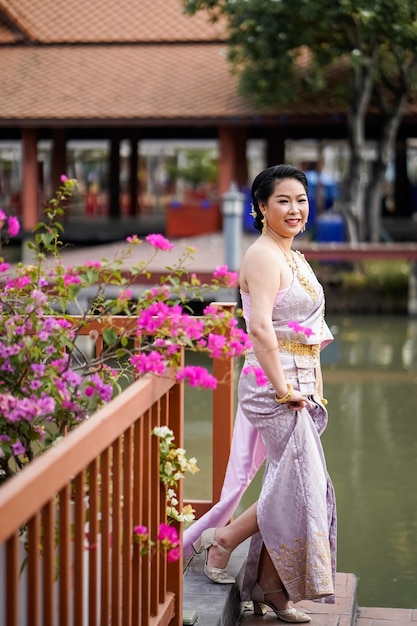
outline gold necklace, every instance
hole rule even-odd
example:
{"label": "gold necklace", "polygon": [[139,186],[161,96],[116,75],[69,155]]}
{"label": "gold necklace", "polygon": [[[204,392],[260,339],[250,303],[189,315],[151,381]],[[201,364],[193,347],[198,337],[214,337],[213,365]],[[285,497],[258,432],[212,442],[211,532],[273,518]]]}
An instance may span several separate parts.
{"label": "gold necklace", "polygon": [[273,239],[282,252],[287,263],[294,273],[296,274],[298,281],[303,288],[311,297],[314,303],[318,301],[319,293],[315,287],[301,271],[297,261],[296,256],[305,263],[312,275],[314,276],[314,272],[306,260],[303,254],[298,251],[294,252],[291,248],[289,253],[285,250],[283,248],[273,232],[268,230],[267,234]]}

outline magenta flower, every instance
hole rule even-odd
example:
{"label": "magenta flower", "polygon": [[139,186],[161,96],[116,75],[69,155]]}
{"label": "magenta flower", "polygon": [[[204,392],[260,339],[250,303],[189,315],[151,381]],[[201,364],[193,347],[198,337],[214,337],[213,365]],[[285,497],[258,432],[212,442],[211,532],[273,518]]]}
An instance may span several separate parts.
{"label": "magenta flower", "polygon": [[64,284],[65,286],[69,286],[73,284],[81,284],[81,281],[79,276],[75,275],[68,273],[70,274],[68,274],[64,276]]}
{"label": "magenta flower", "polygon": [[100,261],[89,261],[89,260],[85,262],[85,266],[88,267],[90,267],[96,269],[101,269],[102,265]]}
{"label": "magenta flower", "polygon": [[133,529],[134,534],[137,535],[140,540],[144,540],[148,538],[148,530],[146,526],[136,525]]}
{"label": "magenta flower", "polygon": [[170,563],[177,561],[180,557],[180,549],[177,547],[168,551],[167,556],[167,562]]}
{"label": "magenta flower", "polygon": [[294,332],[304,334],[307,338],[311,336],[314,332],[311,328],[302,326],[302,325],[295,321],[291,321],[286,325],[290,328],[294,330]]}
{"label": "magenta flower", "polygon": [[226,356],[231,357],[238,357],[244,354],[244,352],[252,347],[252,344],[248,335],[241,329],[237,328],[233,328],[230,334],[230,338],[227,351]]}
{"label": "magenta flower", "polygon": [[127,243],[136,245],[142,242],[141,241],[140,239],[139,239],[137,234],[132,235],[127,237],[126,238]]}
{"label": "magenta flower", "polygon": [[108,383],[104,383],[101,377],[95,372],[90,378],[91,385],[87,386],[85,393],[87,395],[92,395],[91,391],[87,394],[87,390],[92,390],[94,392],[96,392],[103,401],[107,402],[111,400],[113,395],[112,386]]}
{"label": "magenta flower", "polygon": [[268,383],[268,379],[263,371],[260,367],[256,367],[251,365],[242,369],[242,373],[246,375],[253,374],[255,375],[256,381],[257,386],[264,386]]}
{"label": "magenta flower", "polygon": [[217,387],[217,379],[208,372],[205,368],[198,366],[185,366],[181,371],[177,372],[176,379],[177,381],[186,380],[190,386],[195,387],[211,388],[214,389]]}
{"label": "magenta flower", "polygon": [[22,289],[27,286],[31,284],[31,280],[29,276],[22,276],[12,280],[7,285],[8,289]]}
{"label": "magenta flower", "polygon": [[11,446],[13,453],[15,456],[26,453],[26,450],[22,443],[19,441],[17,441],[17,442],[11,445]]}
{"label": "magenta flower", "polygon": [[228,266],[226,265],[222,265],[224,266],[218,266],[213,273],[213,276],[216,278],[223,278],[228,272]]}
{"label": "magenta flower", "polygon": [[146,237],[146,241],[151,244],[154,248],[162,250],[173,250],[174,245],[167,239],[163,236],[159,234],[151,234]]}
{"label": "magenta flower", "polygon": [[170,545],[175,546],[179,540],[179,536],[176,528],[167,524],[160,524],[158,534],[158,541],[168,541]]}
{"label": "magenta flower", "polygon": [[208,337],[207,347],[210,353],[213,358],[220,358],[223,354],[223,350],[226,344],[226,337],[222,335],[218,335],[216,334],[210,333]]}
{"label": "magenta flower", "polygon": [[213,274],[213,277],[224,282],[227,287],[233,287],[237,286],[238,282],[238,273],[229,271],[227,265],[223,265],[216,268]]}
{"label": "magenta flower", "polygon": [[127,289],[125,290],[121,290],[118,295],[118,301],[121,302],[126,301],[132,298],[133,293],[131,289]]}
{"label": "magenta flower", "polygon": [[17,217],[13,216],[10,216],[8,220],[8,232],[10,237],[14,237],[15,236],[19,233],[20,229],[20,224]]}
{"label": "magenta flower", "polygon": [[148,355],[143,353],[133,355],[130,359],[131,365],[136,369],[138,373],[142,374],[149,373],[147,372],[162,375],[166,370],[166,365],[164,359],[162,355],[156,352],[152,352]]}

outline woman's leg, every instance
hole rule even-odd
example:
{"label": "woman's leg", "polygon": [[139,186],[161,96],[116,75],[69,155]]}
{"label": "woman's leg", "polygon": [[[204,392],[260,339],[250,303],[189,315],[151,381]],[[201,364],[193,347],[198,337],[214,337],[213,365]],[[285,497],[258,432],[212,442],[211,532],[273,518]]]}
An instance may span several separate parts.
{"label": "woman's leg", "polygon": [[[290,607],[286,593],[276,569],[267,550],[263,544],[260,558],[258,572],[258,584],[266,596],[268,601],[275,606],[277,610],[284,610]],[[268,591],[276,591],[276,593],[269,594]]]}
{"label": "woman's leg", "polygon": [[[259,530],[257,522],[257,503],[254,503],[239,516],[226,526],[217,528],[215,534],[215,540],[224,548],[229,551],[233,551],[239,544],[254,534]],[[225,569],[229,556],[215,546],[211,546],[208,555],[208,566]]]}

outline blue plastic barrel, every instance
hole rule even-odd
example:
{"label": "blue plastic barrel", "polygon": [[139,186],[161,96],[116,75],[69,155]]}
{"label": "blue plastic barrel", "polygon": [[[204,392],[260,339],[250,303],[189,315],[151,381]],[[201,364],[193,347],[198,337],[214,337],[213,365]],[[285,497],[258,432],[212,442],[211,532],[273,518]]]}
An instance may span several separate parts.
{"label": "blue plastic barrel", "polygon": [[319,242],[342,242],[346,241],[346,233],[344,220],[342,215],[331,213],[325,213],[318,216],[316,220],[316,240]]}

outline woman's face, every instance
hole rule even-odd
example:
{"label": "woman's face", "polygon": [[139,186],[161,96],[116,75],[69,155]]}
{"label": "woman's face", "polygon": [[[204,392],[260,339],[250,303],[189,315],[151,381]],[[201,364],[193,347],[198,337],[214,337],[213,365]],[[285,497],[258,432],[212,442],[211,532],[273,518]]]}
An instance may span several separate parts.
{"label": "woman's face", "polygon": [[301,182],[296,179],[290,178],[286,178],[276,182],[274,190],[268,200],[266,205],[260,202],[259,205],[266,218],[268,226],[283,237],[293,237],[301,231],[308,219],[309,207],[307,194]]}

